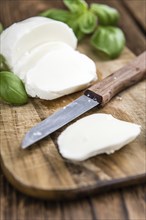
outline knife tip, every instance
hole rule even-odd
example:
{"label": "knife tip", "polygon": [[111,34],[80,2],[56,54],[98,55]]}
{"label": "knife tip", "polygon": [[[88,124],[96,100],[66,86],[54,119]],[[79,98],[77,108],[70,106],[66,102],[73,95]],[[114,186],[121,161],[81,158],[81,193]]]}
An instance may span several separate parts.
{"label": "knife tip", "polygon": [[24,149],[25,149],[31,145],[33,143],[30,143],[26,137],[25,137],[22,142],[21,144],[21,148]]}
{"label": "knife tip", "polygon": [[25,149],[29,146],[22,144],[21,144],[21,148],[24,149]]}
{"label": "knife tip", "polygon": [[31,145],[26,144],[22,142],[21,147],[23,149],[25,149]]}
{"label": "knife tip", "polygon": [[24,149],[28,148],[30,146],[35,143],[35,139],[34,141],[33,138],[31,131],[30,131],[26,133],[23,139],[21,144],[21,148]]}

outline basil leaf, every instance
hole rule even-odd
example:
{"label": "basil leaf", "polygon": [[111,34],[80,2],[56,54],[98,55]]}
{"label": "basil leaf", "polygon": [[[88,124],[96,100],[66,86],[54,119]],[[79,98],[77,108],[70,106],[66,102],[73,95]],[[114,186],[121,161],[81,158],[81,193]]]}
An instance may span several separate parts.
{"label": "basil leaf", "polygon": [[66,6],[71,12],[76,13],[76,12],[79,13],[87,10],[88,6],[86,2],[83,0],[63,0],[63,1]]}
{"label": "basil leaf", "polygon": [[67,23],[73,30],[76,36],[79,41],[84,37],[84,34],[81,30],[79,26],[79,23],[77,18],[75,23],[74,20],[75,19],[72,19],[67,22]]}
{"label": "basil leaf", "polygon": [[15,75],[11,72],[3,71],[4,72],[0,72],[0,97],[5,101],[8,103],[15,105],[20,105],[24,104],[28,102],[28,97],[23,84],[21,80]]}
{"label": "basil leaf", "polygon": [[70,12],[65,10],[57,9],[50,9],[48,10],[43,12],[39,15],[46,17],[54,19],[60,21],[67,23],[67,22],[70,18]]}
{"label": "basil leaf", "polygon": [[10,71],[10,69],[4,57],[2,57],[4,56],[0,54],[0,72],[3,71]]}
{"label": "basil leaf", "polygon": [[101,4],[94,3],[90,5],[92,6],[91,7],[90,10],[97,15],[98,19],[98,23],[101,25],[116,25],[119,19],[119,14],[117,10],[109,6]]}
{"label": "basil leaf", "polygon": [[3,26],[1,22],[0,23],[0,34],[1,34],[3,30]]}
{"label": "basil leaf", "polygon": [[86,34],[90,34],[91,33],[95,30],[97,23],[97,18],[92,12],[88,11],[84,13],[82,14],[84,15],[80,16],[79,21],[79,26],[82,32]]}
{"label": "basil leaf", "polygon": [[116,27],[109,26],[105,27],[104,26],[100,26],[97,30],[93,35],[91,39],[91,43],[97,50],[98,51],[103,53],[107,56],[112,59],[118,57],[122,51],[125,45],[125,38],[124,34],[121,29],[120,29]]}

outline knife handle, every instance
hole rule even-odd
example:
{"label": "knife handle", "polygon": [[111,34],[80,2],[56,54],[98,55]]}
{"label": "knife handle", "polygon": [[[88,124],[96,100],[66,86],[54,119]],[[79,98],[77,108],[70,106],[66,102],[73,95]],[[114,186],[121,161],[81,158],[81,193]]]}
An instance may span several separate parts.
{"label": "knife handle", "polygon": [[131,62],[125,66],[107,77],[101,81],[95,84],[85,91],[85,95],[97,101],[102,106],[103,106],[108,102],[110,101],[112,97],[113,97],[120,92],[134,84],[143,79],[146,78],[146,51],[145,51]]}

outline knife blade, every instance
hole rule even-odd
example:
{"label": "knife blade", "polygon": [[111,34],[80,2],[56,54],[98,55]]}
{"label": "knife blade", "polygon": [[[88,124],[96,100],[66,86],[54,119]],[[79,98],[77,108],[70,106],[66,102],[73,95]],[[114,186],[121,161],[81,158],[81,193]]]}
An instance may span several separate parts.
{"label": "knife blade", "polygon": [[50,116],[46,119],[39,123],[31,129],[26,133],[25,137],[22,142],[22,147],[23,149],[26,148],[36,142],[47,136],[63,126],[81,115],[99,104],[98,102],[84,95],[83,95],[68,105],[64,107],[60,110]]}
{"label": "knife blade", "polygon": [[96,106],[104,106],[113,97],[120,92],[141,80],[146,78],[146,52],[144,52],[127,65],[115,72],[101,81],[92,86],[85,91],[83,95],[62,109],[53,114],[46,119],[39,123],[28,131],[25,136],[22,142],[21,147],[24,149],[39,141],[60,128]]}

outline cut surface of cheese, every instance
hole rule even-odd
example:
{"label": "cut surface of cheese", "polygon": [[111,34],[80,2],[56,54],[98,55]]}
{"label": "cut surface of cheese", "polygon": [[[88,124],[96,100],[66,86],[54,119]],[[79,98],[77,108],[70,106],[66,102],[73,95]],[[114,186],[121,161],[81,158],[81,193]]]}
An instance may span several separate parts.
{"label": "cut surface of cheese", "polygon": [[60,153],[64,158],[77,161],[81,161],[90,158],[90,157],[104,153],[108,154],[113,153],[132,141],[139,135],[141,129],[139,125],[132,123],[123,121],[115,118],[111,115],[102,113],[97,113],[83,118],[77,121],[65,129],[59,136],[57,141]]}
{"label": "cut surface of cheese", "polygon": [[55,50],[51,51],[44,56],[39,61],[34,68],[30,69],[27,73],[25,77],[25,87],[28,94],[33,97],[38,97],[43,99],[50,100],[81,90],[89,85],[97,79],[95,63],[88,57],[74,50],[63,49],[65,50]]}
{"label": "cut surface of cheese", "polygon": [[8,63],[11,68],[14,67],[15,64],[24,54],[29,52],[33,48],[45,43],[58,41],[66,43],[74,49],[76,48],[77,44],[77,39],[71,28],[67,25],[65,23],[61,22],[55,20],[42,17],[32,17],[20,22],[18,22],[12,25],[2,32],[1,37],[0,35],[1,47],[0,52],[6,59]]}
{"label": "cut surface of cheese", "polygon": [[62,42],[51,42],[47,43],[46,43],[34,48],[35,49],[33,49],[26,53],[22,56],[20,61],[18,61],[12,69],[15,74],[21,79],[24,81],[26,73],[35,66],[40,59],[44,56],[51,51],[60,50],[73,50],[73,48],[66,44]]}

